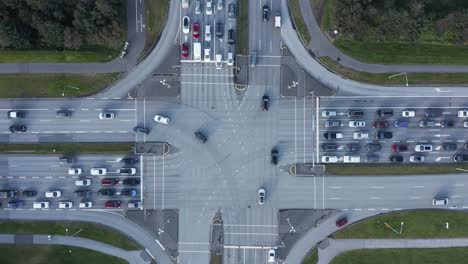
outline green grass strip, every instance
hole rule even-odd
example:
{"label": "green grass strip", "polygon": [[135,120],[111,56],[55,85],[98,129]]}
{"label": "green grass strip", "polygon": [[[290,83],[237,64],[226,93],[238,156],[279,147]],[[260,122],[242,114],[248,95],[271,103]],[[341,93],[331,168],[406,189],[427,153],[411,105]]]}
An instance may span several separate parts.
{"label": "green grass strip", "polygon": [[303,262],[302,264],[317,264],[318,260],[318,249],[316,248],[314,248]]}
{"label": "green grass strip", "polygon": [[439,164],[390,164],[327,164],[325,170],[327,175],[369,176],[388,175],[415,175],[438,174],[461,173],[466,173],[466,172],[458,169],[468,170],[468,164],[462,164],[449,163]]}
{"label": "green grass strip", "polygon": [[75,154],[127,154],[133,151],[134,143],[49,143],[27,144],[16,144],[2,143],[0,146],[0,153],[5,154]]}
{"label": "green grass strip", "polygon": [[237,6],[237,30],[236,53],[239,55],[249,55],[249,33],[248,29],[249,17],[249,0],[239,0]]}
{"label": "green grass strip", "polygon": [[97,47],[92,48],[85,49],[78,51],[74,51],[68,50],[64,51],[48,50],[2,50],[0,53],[0,63],[36,63],[40,62],[77,63],[105,62],[110,61],[119,55],[120,50],[114,50],[109,48]]}
{"label": "green grass strip", "polygon": [[311,37],[308,29],[305,23],[301,13],[300,8],[299,0],[289,0],[289,6],[294,23],[297,31],[300,37],[305,44],[307,47],[311,41]]}

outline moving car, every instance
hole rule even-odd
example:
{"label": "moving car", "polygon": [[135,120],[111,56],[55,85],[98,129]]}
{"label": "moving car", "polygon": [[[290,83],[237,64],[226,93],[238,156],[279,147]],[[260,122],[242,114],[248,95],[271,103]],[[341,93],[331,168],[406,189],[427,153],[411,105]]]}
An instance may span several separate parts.
{"label": "moving car", "polygon": [[336,156],[322,156],[321,159],[322,163],[334,163],[338,162],[338,157]]}
{"label": "moving car", "polygon": [[464,155],[460,154],[458,155],[454,155],[453,158],[454,162],[468,162],[468,155]]}
{"label": "moving car", "polygon": [[107,171],[107,169],[105,168],[91,168],[90,173],[91,175],[98,176],[106,175]]}
{"label": "moving car", "polygon": [[150,129],[149,128],[139,127],[135,127],[134,130],[134,132],[139,133],[145,134],[149,134],[150,133]]}
{"label": "moving car", "polygon": [[443,128],[450,128],[454,127],[454,122],[451,120],[444,120],[440,122],[440,126]]}
{"label": "moving car", "polygon": [[324,139],[330,140],[339,139],[343,138],[343,134],[340,132],[334,132],[328,131],[323,134]]}
{"label": "moving car", "polygon": [[228,20],[234,20],[236,17],[236,7],[234,3],[228,5]]}
{"label": "moving car", "polygon": [[376,111],[376,114],[380,117],[392,117],[393,115],[393,110],[389,109],[380,109]]}
{"label": "moving car", "polygon": [[196,22],[192,24],[192,35],[195,40],[198,40],[199,38],[199,24],[200,23]]}
{"label": "moving car", "polygon": [[372,127],[375,128],[388,128],[389,126],[388,122],[386,121],[375,121],[372,123]]}
{"label": "moving car", "polygon": [[392,132],[388,132],[380,131],[376,133],[376,139],[392,139],[393,136]]}
{"label": "moving car", "polygon": [[188,16],[184,16],[183,19],[183,33],[188,34],[190,29],[190,18]]}
{"label": "moving car", "polygon": [[126,190],[122,190],[120,193],[120,195],[134,197],[138,196],[137,195],[137,190],[135,189],[124,189]]}
{"label": "moving car", "polygon": [[99,114],[99,119],[104,120],[111,120],[115,118],[115,114],[112,112],[103,112]]}
{"label": "moving car", "polygon": [[9,111],[8,114],[8,118],[13,119],[20,118],[24,118],[25,115],[24,112],[20,111]]}
{"label": "moving car", "polygon": [[436,122],[432,120],[421,120],[419,124],[419,126],[424,128],[429,127],[434,127],[436,126]]}
{"label": "moving car", "polygon": [[343,218],[342,218],[336,221],[336,227],[340,228],[347,224],[348,223],[348,219],[345,217]]}
{"label": "moving car", "polygon": [[121,162],[128,165],[132,165],[137,164],[139,163],[139,159],[134,157],[126,157],[128,158],[123,158],[119,161]]}
{"label": "moving car", "polygon": [[263,20],[264,22],[268,22],[270,17],[270,10],[269,6],[265,5],[264,5],[262,9],[263,13]]}
{"label": "moving car", "polygon": [[262,98],[262,110],[264,111],[268,111],[269,109],[269,97],[266,95],[265,94]]}
{"label": "moving car", "polygon": [[457,144],[452,142],[444,142],[443,144],[442,142],[441,148],[442,150],[449,151],[453,151],[457,150]]}
{"label": "moving car", "polygon": [[344,156],[343,158],[343,162],[346,163],[359,163],[360,161],[360,156]]}
{"label": "moving car", "polygon": [[98,191],[98,196],[111,196],[115,195],[116,191],[115,193],[115,190],[111,189],[102,189]]}
{"label": "moving car", "polygon": [[276,149],[272,149],[271,152],[271,164],[276,165],[278,164],[278,150]]}
{"label": "moving car", "polygon": [[206,15],[212,15],[213,11],[212,0],[206,0]]}
{"label": "moving car", "polygon": [[324,151],[336,151],[338,147],[337,146],[336,144],[330,143],[322,143],[320,146],[321,150]]}
{"label": "moving car", "polygon": [[8,201],[7,207],[10,208],[23,208],[24,206],[24,202],[22,201],[10,201],[9,203]]}
{"label": "moving car", "polygon": [[93,202],[89,201],[85,202],[80,202],[79,204],[79,208],[92,208],[93,206]]}
{"label": "moving car", "polygon": [[182,44],[182,48],[181,53],[183,58],[188,58],[189,56],[189,47],[188,42],[187,44],[186,42]]}
{"label": "moving car", "polygon": [[275,249],[269,249],[268,252],[268,263],[275,263],[276,259],[276,256]]}
{"label": "moving car", "polygon": [[204,60],[205,62],[209,62],[211,60],[210,53],[210,48],[208,47],[209,48],[205,48],[204,51]]}
{"label": "moving car", "polygon": [[407,145],[399,144],[393,144],[391,147],[392,152],[404,152],[408,151],[408,147]]}
{"label": "moving car", "polygon": [[402,111],[402,117],[415,117],[415,111],[409,110],[406,110]]}
{"label": "moving car", "polygon": [[418,155],[412,155],[409,157],[409,161],[412,162],[423,162],[425,160],[424,156]]}
{"label": "moving car", "polygon": [[377,152],[381,150],[381,145],[376,143],[371,143],[366,145],[368,146],[366,147],[368,151],[372,151]]}
{"label": "moving car", "polygon": [[265,200],[265,189],[261,188],[258,191],[258,203],[261,205],[263,205]]}
{"label": "moving car", "polygon": [[229,66],[233,66],[234,64],[234,57],[232,52],[228,52],[227,57],[227,65]]}
{"label": "moving car", "polygon": [[459,117],[463,118],[468,117],[468,109],[460,109],[462,110],[458,110],[458,117]]}
{"label": "moving car", "polygon": [[101,180],[101,185],[108,186],[118,185],[119,183],[119,179],[117,178],[106,178]]}
{"label": "moving car", "polygon": [[73,207],[73,202],[69,201],[63,201],[59,202],[59,208],[64,209],[68,209]]}
{"label": "moving car", "polygon": [[349,109],[347,113],[348,117],[363,117],[364,115],[364,111],[355,109],[351,109],[350,111]]}
{"label": "moving car", "polygon": [[256,67],[257,61],[257,53],[254,51],[252,51],[250,57],[250,65],[248,66],[252,67]]}
{"label": "moving car", "polygon": [[27,131],[26,126],[20,125],[13,125],[9,127],[10,132],[13,133],[25,133]]}
{"label": "moving car", "polygon": [[57,190],[55,191],[48,191],[45,193],[45,197],[48,198],[57,198],[61,197],[61,193],[62,195],[61,191]]}
{"label": "moving car", "polygon": [[434,198],[432,202],[433,205],[436,206],[447,205],[449,201],[449,199],[447,198]]}
{"label": "moving car", "polygon": [[379,161],[379,157],[375,155],[366,155],[366,162],[377,162]]}
{"label": "moving car", "polygon": [[217,0],[217,10],[219,11],[223,10],[224,4],[223,0]]}
{"label": "moving car", "polygon": [[56,118],[71,118],[71,114],[72,115],[70,111],[62,110],[60,110],[56,112]]}
{"label": "moving car", "polygon": [[333,110],[324,110],[324,112],[323,110],[321,114],[322,116],[323,117],[333,117],[337,116],[337,112]]}
{"label": "moving car", "polygon": [[340,121],[332,120],[329,120],[325,121],[325,127],[337,127],[341,126],[341,122]]}
{"label": "moving car", "polygon": [[73,158],[71,157],[64,156],[59,158],[59,162],[63,164],[69,164],[73,163]]}
{"label": "moving car", "polygon": [[369,136],[370,135],[366,132],[354,132],[353,135],[353,139],[367,139]]}
{"label": "moving car", "polygon": [[189,0],[181,0],[181,4],[182,8],[186,9],[187,8],[189,7]]}
{"label": "moving car", "polygon": [[360,150],[360,145],[357,143],[350,143],[346,145],[346,150],[350,152],[356,152]]}
{"label": "moving car", "polygon": [[443,111],[442,110],[441,108],[427,108],[424,113],[426,117],[434,118],[442,116]]}
{"label": "moving car", "polygon": [[465,120],[463,123],[463,127],[466,128],[468,127],[468,121]]}
{"label": "moving car", "polygon": [[414,150],[417,152],[431,152],[433,150],[433,146],[429,144],[416,144]]}
{"label": "moving car", "polygon": [[211,26],[209,25],[205,25],[205,41],[210,42],[211,40]]}
{"label": "moving car", "polygon": [[397,127],[406,127],[408,126],[408,122],[405,120],[395,120],[394,122],[394,126]]}
{"label": "moving car", "polygon": [[86,179],[81,179],[75,180],[75,185],[78,186],[87,186],[91,185],[92,181],[92,179],[88,178],[84,178]]}
{"label": "moving car", "polygon": [[366,122],[364,121],[349,121],[349,127],[364,127],[366,126]]}
{"label": "moving car", "polygon": [[403,162],[403,157],[401,156],[390,156],[389,158],[389,162],[394,163],[399,163]]}
{"label": "moving car", "polygon": [[69,168],[68,170],[68,174],[71,175],[81,175],[82,173],[82,169],[80,168]]}
{"label": "moving car", "polygon": [[167,124],[165,125],[169,124],[170,120],[168,117],[166,117],[159,115],[155,115],[154,120],[155,122],[163,124]]}
{"label": "moving car", "polygon": [[77,190],[76,192],[75,190],[75,195],[78,197],[90,197],[92,193],[91,192],[90,190]]}
{"label": "moving car", "polygon": [[105,208],[120,208],[121,206],[121,201],[115,200],[109,200],[111,201],[106,201],[105,204]]}
{"label": "moving car", "polygon": [[50,202],[33,202],[33,208],[38,209],[42,209],[49,208],[50,206]]}
{"label": "moving car", "polygon": [[37,192],[32,190],[25,190],[22,192],[22,196],[27,197],[35,197],[37,196]]}
{"label": "moving car", "polygon": [[207,141],[207,137],[200,131],[196,131],[194,134],[196,138],[202,142],[203,143],[205,143]]}
{"label": "moving car", "polygon": [[135,175],[137,170],[135,169],[137,168],[121,168],[118,170],[118,174],[119,173],[123,175]]}
{"label": "moving car", "polygon": [[123,185],[134,186],[139,185],[140,183],[140,179],[136,178],[127,178],[122,181]]}
{"label": "moving car", "polygon": [[201,0],[195,0],[195,14],[199,15],[201,12]]}

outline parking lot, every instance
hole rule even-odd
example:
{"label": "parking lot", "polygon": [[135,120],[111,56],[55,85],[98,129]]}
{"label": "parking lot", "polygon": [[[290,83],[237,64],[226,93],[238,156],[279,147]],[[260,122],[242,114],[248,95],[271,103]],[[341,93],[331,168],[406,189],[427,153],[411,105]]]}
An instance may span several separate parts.
{"label": "parking lot", "polygon": [[468,117],[459,117],[459,112],[468,108],[468,104],[465,98],[440,98],[436,97],[400,98],[371,97],[365,98],[320,98],[317,116],[318,122],[318,129],[317,140],[320,144],[318,162],[327,163],[343,162],[348,163],[376,162],[380,163],[391,162],[425,162],[429,163],[446,162],[463,161],[468,153],[468,137],[466,133],[468,128],[463,126]]}

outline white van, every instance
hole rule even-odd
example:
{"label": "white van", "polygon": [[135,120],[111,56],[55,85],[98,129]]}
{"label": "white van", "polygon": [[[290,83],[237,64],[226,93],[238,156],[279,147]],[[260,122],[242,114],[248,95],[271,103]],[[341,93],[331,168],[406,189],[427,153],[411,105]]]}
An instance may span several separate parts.
{"label": "white van", "polygon": [[50,206],[50,202],[33,202],[33,208],[38,209],[42,209],[51,207]]}
{"label": "white van", "polygon": [[346,163],[359,163],[360,161],[360,156],[344,156],[343,158],[343,162]]}
{"label": "white van", "polygon": [[281,17],[278,13],[275,17],[275,28],[280,28],[281,26]]}

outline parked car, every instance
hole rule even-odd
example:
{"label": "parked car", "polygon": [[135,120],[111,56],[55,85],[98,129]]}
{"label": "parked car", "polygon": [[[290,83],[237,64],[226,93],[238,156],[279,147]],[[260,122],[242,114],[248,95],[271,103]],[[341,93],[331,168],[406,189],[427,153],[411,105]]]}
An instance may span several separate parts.
{"label": "parked car", "polygon": [[450,128],[454,127],[454,121],[450,120],[444,120],[440,122],[440,126],[443,128]]}
{"label": "parked car", "polygon": [[141,201],[131,200],[128,203],[128,208],[139,208],[141,205]]}
{"label": "parked car", "polygon": [[275,263],[276,259],[276,256],[275,249],[269,249],[268,252],[268,263]]}
{"label": "parked car", "polygon": [[379,160],[379,156],[373,155],[366,155],[366,162],[378,162]]}
{"label": "parked car", "polygon": [[185,42],[185,43],[182,44],[182,46],[181,53],[183,58],[188,58],[189,56],[189,44]]}
{"label": "parked car", "polygon": [[206,0],[206,6],[205,11],[206,9],[206,15],[212,15],[213,11],[212,0]]}
{"label": "parked car", "polygon": [[408,151],[408,147],[407,145],[399,144],[393,144],[391,147],[392,152],[404,152]]}
{"label": "parked car", "polygon": [[337,145],[332,143],[322,143],[320,146],[321,150],[324,151],[336,151],[337,149]]}
{"label": "parked car", "polygon": [[323,110],[321,114],[322,116],[323,117],[333,117],[337,116],[337,112],[333,110],[324,110],[324,112]]}
{"label": "parked car", "polygon": [[350,152],[358,152],[360,149],[360,145],[357,143],[350,143],[346,145],[346,150]]}
{"label": "parked car", "polygon": [[410,155],[409,160],[411,162],[423,162],[425,160],[424,156],[418,155]]}
{"label": "parked car", "polygon": [[417,152],[431,152],[433,150],[433,146],[430,144],[416,144],[414,150]]}
{"label": "parked car", "polygon": [[61,197],[62,192],[58,190],[54,191],[48,191],[45,193],[45,197],[48,198],[57,198]]}
{"label": "parked car", "polygon": [[188,34],[190,30],[190,18],[188,16],[184,16],[183,19],[183,32],[184,34]]}
{"label": "parked car", "polygon": [[382,117],[392,117],[393,115],[393,110],[391,109],[380,109],[376,111],[377,116]]}
{"label": "parked car", "polygon": [[224,6],[224,4],[223,0],[217,0],[217,9],[218,11],[222,11]]}
{"label": "parked car", "polygon": [[399,163],[403,162],[403,157],[401,156],[390,156],[389,158],[389,162],[394,163]]}
{"label": "parked car", "polygon": [[111,201],[106,201],[105,204],[105,208],[120,208],[121,206],[121,201],[115,200],[109,200]]}
{"label": "parked car", "polygon": [[101,185],[108,186],[118,185],[119,183],[119,179],[117,178],[106,178],[101,180]]}
{"label": "parked car", "polygon": [[370,135],[366,132],[354,132],[353,135],[353,139],[367,139],[369,136]]}
{"label": "parked car", "polygon": [[325,127],[339,127],[341,126],[341,122],[340,121],[332,120],[329,120],[325,121]]}
{"label": "parked car", "polygon": [[76,192],[75,190],[75,195],[78,197],[90,197],[92,193],[90,190],[77,190]]}
{"label": "parked car", "polygon": [[205,25],[205,40],[206,42],[210,42],[211,40],[211,25]]}
{"label": "parked car", "polygon": [[442,116],[443,111],[442,110],[441,108],[427,108],[424,113],[426,117],[434,118]]}
{"label": "parked car", "polygon": [[38,209],[45,209],[50,207],[50,202],[33,202],[33,208]]}
{"label": "parked car", "polygon": [[115,118],[115,114],[112,112],[103,112],[99,114],[99,119],[104,120],[111,120]]}
{"label": "parked car", "polygon": [[22,192],[22,196],[27,197],[35,197],[37,196],[37,192],[32,190],[25,190]]}
{"label": "parked car", "polygon": [[8,201],[7,207],[10,208],[24,208],[24,202],[22,201],[10,201],[9,203]]}
{"label": "parked car", "polygon": [[463,118],[468,117],[468,109],[461,109],[459,110],[458,111],[458,117],[459,117]]}
{"label": "parked car", "polygon": [[358,163],[362,160],[360,160],[360,156],[344,156],[343,158],[343,162],[346,163]]}
{"label": "parked car", "polygon": [[364,127],[366,126],[366,122],[364,121],[349,121],[349,127]]}
{"label": "parked car", "polygon": [[137,170],[135,169],[137,168],[121,168],[118,170],[118,174],[119,173],[123,175],[135,175]]}
{"label": "parked car", "polygon": [[276,149],[272,149],[271,152],[271,164],[276,165],[278,164],[278,150]]}
{"label": "parked car", "polygon": [[64,209],[68,209],[73,207],[73,202],[69,201],[63,201],[59,202],[59,208]]}
{"label": "parked car", "polygon": [[111,196],[115,195],[116,191],[115,193],[115,190],[111,189],[102,189],[98,191],[98,196]]}
{"label": "parked car", "polygon": [[402,111],[402,117],[415,117],[415,111],[409,110],[406,110]]}
{"label": "parked car", "polygon": [[123,185],[134,186],[139,185],[140,183],[140,179],[136,178],[127,178],[122,181]]}
{"label": "parked car", "polygon": [[79,208],[92,208],[93,206],[93,202],[89,201],[85,201],[87,202],[80,202],[79,204]]}
{"label": "parked car", "polygon": [[200,23],[196,22],[192,24],[192,35],[195,40],[198,40],[199,38],[199,27],[200,29],[199,24]]}
{"label": "parked car", "polygon": [[91,175],[96,176],[102,176],[107,174],[107,169],[105,168],[91,168],[90,173]]}
{"label": "parked car", "polygon": [[78,186],[87,186],[91,185],[92,181],[92,179],[90,178],[83,178],[85,179],[81,179],[75,180],[75,185]]}
{"label": "parked car", "polygon": [[328,131],[323,134],[324,138],[325,139],[330,140],[339,139],[343,138],[343,134],[339,132],[334,132]]}
{"label": "parked car", "polygon": [[321,159],[322,163],[334,163],[338,162],[338,157],[336,156],[322,156]]}
{"label": "parked car", "polygon": [[26,126],[22,125],[11,125],[9,128],[10,132],[13,133],[25,133],[27,131]]}
{"label": "parked car", "polygon": [[468,155],[457,154],[459,155],[454,155],[453,158],[454,162],[468,162]]}
{"label": "parked car", "polygon": [[138,194],[136,189],[125,189],[121,191],[120,194],[121,195],[125,196],[136,197],[137,195]]}
{"label": "parked car", "polygon": [[386,121],[375,121],[372,123],[372,127],[375,128],[388,128],[389,126],[388,122]]}
{"label": "parked car", "polygon": [[371,143],[367,144],[367,147],[366,147],[368,151],[379,152],[381,149],[381,145],[377,143]]}
{"label": "parked car", "polygon": [[261,188],[258,191],[258,203],[261,205],[263,205],[265,200],[265,189]]}
{"label": "parked car", "polygon": [[397,127],[406,127],[408,126],[408,122],[405,120],[395,120],[394,122],[394,126]]}
{"label": "parked car", "polygon": [[442,142],[441,148],[442,146],[442,150],[449,151],[453,151],[457,150],[457,144],[452,142],[444,142],[443,144]]}
{"label": "parked car", "polygon": [[228,20],[234,20],[236,17],[236,7],[234,3],[228,5]]}

